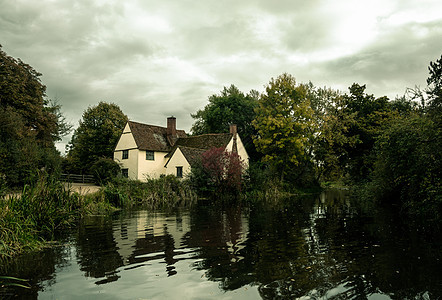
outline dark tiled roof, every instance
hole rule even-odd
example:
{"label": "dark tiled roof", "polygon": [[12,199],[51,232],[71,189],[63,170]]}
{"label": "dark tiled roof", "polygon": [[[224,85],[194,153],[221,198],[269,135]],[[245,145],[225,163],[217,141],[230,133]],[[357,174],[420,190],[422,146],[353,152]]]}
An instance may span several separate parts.
{"label": "dark tiled roof", "polygon": [[216,147],[214,148],[226,147],[232,138],[232,134],[228,133],[224,133],[222,134],[207,134],[196,136],[192,136],[178,139],[176,146],[182,146],[187,147],[207,150]]}
{"label": "dark tiled roof", "polygon": [[197,165],[200,159],[201,159],[201,155],[208,150],[203,149],[191,148],[183,146],[181,146],[179,147],[181,151],[190,165],[193,166]]}
{"label": "dark tiled roof", "polygon": [[[129,121],[130,129],[137,145],[140,150],[162,151],[166,152],[170,151],[175,141],[167,136],[167,128],[163,127],[145,124]],[[177,137],[182,138],[187,136],[184,130],[177,130]]]}

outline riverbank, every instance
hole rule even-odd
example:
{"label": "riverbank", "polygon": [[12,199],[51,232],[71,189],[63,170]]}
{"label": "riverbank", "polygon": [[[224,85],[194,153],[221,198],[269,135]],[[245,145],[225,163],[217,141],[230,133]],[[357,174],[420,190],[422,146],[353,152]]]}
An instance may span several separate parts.
{"label": "riverbank", "polygon": [[53,239],[55,232],[64,228],[76,225],[78,220],[84,216],[94,214],[108,214],[120,208],[143,207],[151,209],[162,207],[173,207],[187,205],[196,202],[197,198],[189,186],[172,176],[168,176],[146,182],[132,181],[124,179],[117,179],[102,187],[91,185],[66,184],[42,175],[38,181],[33,186],[25,186],[21,192],[9,193],[2,197],[0,204],[0,261],[3,261],[20,253],[40,249]]}

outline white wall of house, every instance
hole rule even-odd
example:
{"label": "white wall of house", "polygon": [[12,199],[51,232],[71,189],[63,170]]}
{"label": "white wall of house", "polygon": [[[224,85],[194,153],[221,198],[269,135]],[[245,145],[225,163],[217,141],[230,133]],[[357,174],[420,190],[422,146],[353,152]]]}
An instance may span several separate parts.
{"label": "white wall of house", "polygon": [[130,130],[129,124],[127,123],[119,140],[115,149],[115,151],[138,148],[134,138],[133,137]]}
{"label": "white wall of house", "polygon": [[168,163],[167,162],[166,175],[177,175],[177,167],[183,167],[183,177],[185,177],[190,173],[190,169],[191,169],[190,165],[179,148],[177,148],[175,152]]}
{"label": "white wall of house", "polygon": [[114,154],[114,161],[115,161],[120,164],[121,168],[124,169],[128,169],[128,177],[131,179],[139,179],[137,178],[138,170],[138,154],[139,150],[137,149],[131,149],[128,151],[128,155],[129,154],[127,159],[122,159],[123,150],[115,151]]}
{"label": "white wall of house", "polygon": [[[137,179],[138,173],[138,155],[139,157],[137,146],[135,141],[130,130],[129,124],[127,123],[119,140],[116,146],[114,153],[114,161],[120,164],[122,169],[128,169],[128,175],[130,179]],[[128,159],[122,159],[123,150],[129,150],[129,154]]]}
{"label": "white wall of house", "polygon": [[[249,164],[249,157],[243,143],[242,142],[239,135],[237,135],[237,148],[238,154],[245,165],[245,168],[248,168]],[[233,146],[233,138],[232,138],[226,147],[227,151],[232,152]]]}
{"label": "white wall of house", "polygon": [[137,175],[139,180],[144,181],[148,178],[159,178],[161,174],[166,174],[166,170],[165,165],[168,159],[164,156],[169,152],[162,152],[154,151],[154,160],[146,160],[146,151],[139,151],[138,156],[138,173]]}

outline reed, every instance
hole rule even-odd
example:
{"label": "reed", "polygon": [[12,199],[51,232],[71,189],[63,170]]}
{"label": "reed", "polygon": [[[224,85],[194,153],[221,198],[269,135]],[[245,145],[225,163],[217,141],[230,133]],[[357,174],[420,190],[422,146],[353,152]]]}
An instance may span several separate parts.
{"label": "reed", "polygon": [[22,192],[6,197],[4,196],[0,198],[0,260],[6,259],[26,250],[33,250],[41,248],[45,245],[45,241],[53,238],[54,234],[57,230],[71,226],[76,223],[76,220],[83,215],[94,211],[99,207],[108,207],[107,203],[98,205],[94,202],[100,200],[88,198],[77,193],[72,192],[61,183],[45,174],[41,174],[37,182],[33,185],[25,185]]}
{"label": "reed", "polygon": [[157,179],[149,179],[145,182],[134,180],[130,180],[123,178],[116,179],[104,186],[101,192],[103,193],[105,199],[112,205],[123,208],[129,208],[137,206],[150,209],[167,208],[179,206],[189,206],[196,202],[197,198],[196,194],[189,185],[187,181],[178,179],[174,176],[171,175],[167,176],[163,176]]}

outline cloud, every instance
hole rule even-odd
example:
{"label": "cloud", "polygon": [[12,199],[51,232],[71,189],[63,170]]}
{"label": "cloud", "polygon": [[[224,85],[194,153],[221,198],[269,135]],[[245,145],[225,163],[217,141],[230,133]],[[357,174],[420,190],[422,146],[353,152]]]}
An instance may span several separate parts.
{"label": "cloud", "polygon": [[281,0],[274,2],[265,0],[221,1],[209,0],[196,3],[189,0],[156,1],[150,0],[103,0],[59,1],[0,0],[0,43],[9,55],[20,58],[40,72],[50,98],[58,98],[68,119],[76,125],[85,109],[102,101],[115,102],[131,119],[164,126],[167,115],[176,115],[179,128],[189,130],[193,121],[190,115],[206,105],[208,97],[233,83],[244,92],[254,89],[261,91],[270,78],[286,72],[293,74],[299,82],[311,81],[318,86],[325,85],[345,91],[354,82],[367,84],[367,91],[378,96],[387,95],[391,98],[416,84],[425,85],[428,63],[440,57],[442,46],[442,16],[442,2],[435,0],[375,0],[368,2],[356,2],[352,0],[327,1],[323,0],[305,1]]}

